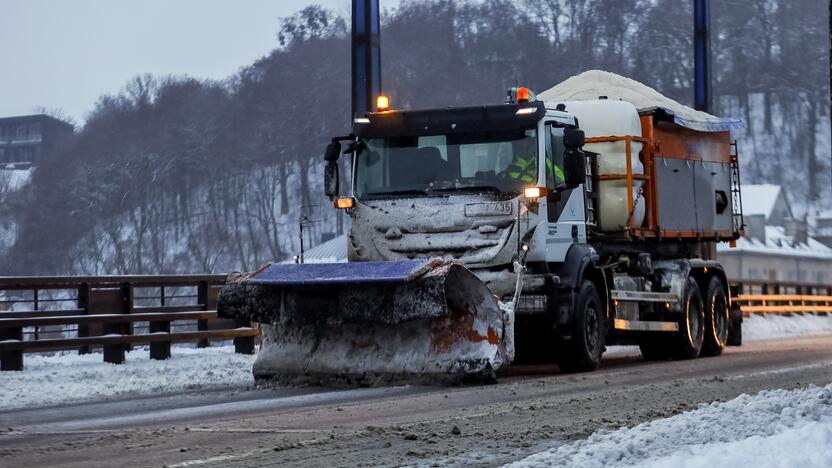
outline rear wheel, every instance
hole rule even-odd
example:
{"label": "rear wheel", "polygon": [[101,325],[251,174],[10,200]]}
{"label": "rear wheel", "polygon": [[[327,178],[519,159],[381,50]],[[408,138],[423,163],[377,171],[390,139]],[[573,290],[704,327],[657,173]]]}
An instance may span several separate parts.
{"label": "rear wheel", "polygon": [[717,277],[712,277],[709,282],[708,286],[704,299],[705,327],[705,333],[704,342],[701,353],[702,356],[717,356],[721,354],[727,342],[730,323],[727,296],[722,283]]}
{"label": "rear wheel", "polygon": [[581,285],[576,298],[571,338],[560,347],[557,357],[557,362],[561,370],[565,372],[585,372],[594,370],[599,366],[602,354],[605,348],[606,320],[599,294],[594,284],[590,281],[584,280]]}
{"label": "rear wheel", "polygon": [[699,356],[701,350],[703,345],[705,332],[705,315],[702,297],[697,283],[694,278],[690,277],[687,280],[682,306],[683,311],[682,316],[679,322],[679,331],[674,338],[673,349],[672,353],[674,358],[681,359],[693,359]]}

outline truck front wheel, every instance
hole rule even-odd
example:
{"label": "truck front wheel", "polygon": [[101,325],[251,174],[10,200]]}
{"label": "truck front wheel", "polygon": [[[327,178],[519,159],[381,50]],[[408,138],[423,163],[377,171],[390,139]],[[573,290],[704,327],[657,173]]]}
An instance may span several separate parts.
{"label": "truck front wheel", "polygon": [[707,291],[704,297],[705,325],[705,333],[704,344],[701,353],[702,356],[717,356],[721,354],[726,344],[728,338],[729,322],[730,323],[727,296],[722,283],[718,277],[712,277],[709,282]]}
{"label": "truck front wheel", "polygon": [[673,350],[673,357],[680,359],[693,359],[699,356],[701,350],[703,345],[705,332],[705,317],[703,301],[698,285],[694,278],[688,277],[682,305],[682,316],[679,322],[679,332],[675,335]]}
{"label": "truck front wheel", "polygon": [[556,360],[561,370],[565,372],[585,372],[594,370],[599,366],[602,354],[605,348],[606,324],[606,319],[598,291],[593,283],[588,280],[583,280],[575,301],[571,338],[558,351]]}

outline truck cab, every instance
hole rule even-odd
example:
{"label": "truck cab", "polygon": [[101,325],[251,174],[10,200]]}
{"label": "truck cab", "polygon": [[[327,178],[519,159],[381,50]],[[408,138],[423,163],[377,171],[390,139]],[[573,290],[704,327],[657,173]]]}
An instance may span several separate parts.
{"label": "truck cab", "polygon": [[[586,175],[576,118],[565,112],[546,108],[542,101],[468,108],[374,113],[356,117],[354,127],[350,215],[353,221],[348,244],[349,261],[395,260],[413,258],[447,257],[462,261],[469,268],[477,270],[511,269],[511,265],[522,255],[526,261],[563,261],[570,243],[586,241],[586,221],[583,185]],[[571,136],[569,156],[581,161],[565,165],[565,135]]]}

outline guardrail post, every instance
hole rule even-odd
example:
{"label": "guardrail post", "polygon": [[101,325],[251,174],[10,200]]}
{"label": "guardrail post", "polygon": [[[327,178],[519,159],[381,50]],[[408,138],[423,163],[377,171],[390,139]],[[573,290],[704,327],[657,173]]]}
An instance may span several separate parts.
{"label": "guardrail post", "polygon": [[[0,370],[5,371],[23,371],[23,350],[7,350],[0,352]],[[0,340],[23,340],[23,331],[22,327],[0,327]]]}
{"label": "guardrail post", "polygon": [[[255,336],[247,336],[245,337],[240,337],[234,338],[235,353],[244,354],[255,354]],[[251,322],[243,320],[237,320],[235,324],[239,327],[251,327]]]}
{"label": "guardrail post", "polygon": [[[33,309],[36,311],[40,310],[39,305],[39,291],[36,287],[33,290]],[[34,335],[33,339],[38,340],[40,336],[39,330],[39,326],[33,326]]]}
{"label": "guardrail post", "polygon": [[[154,342],[150,343],[150,358],[156,360],[164,360],[170,358],[171,354],[171,344],[170,340],[165,342]],[[169,333],[171,328],[171,321],[151,321],[149,324],[149,333],[164,332]]]}
{"label": "guardrail post", "polygon": [[[124,283],[117,289],[103,289],[95,291],[100,297],[100,302],[96,301],[96,307],[102,310],[96,310],[97,313],[129,313],[132,305],[132,290],[129,283]],[[121,364],[125,362],[125,352],[128,345],[122,344],[103,345],[103,356],[104,362],[117,364]],[[112,323],[103,325],[103,332],[105,335],[110,334],[127,335],[128,333],[129,324],[123,323]]]}
{"label": "guardrail post", "polygon": [[[77,296],[77,307],[83,310],[84,315],[89,315],[89,284],[85,283],[78,287]],[[85,337],[89,337],[89,325],[83,324],[78,326],[77,333],[79,338]],[[81,355],[90,353],[92,349],[88,346],[83,346],[78,349],[78,353]]]}
{"label": "guardrail post", "polygon": [[[200,281],[197,287],[197,299],[203,310],[210,310],[209,297],[209,284],[205,281]],[[197,320],[197,331],[205,331],[209,329],[208,320]],[[205,348],[210,346],[210,341],[206,339],[202,339],[197,342],[197,348]]]}
{"label": "guardrail post", "polygon": [[[116,364],[123,364],[125,361],[125,345],[120,344],[103,345],[103,358],[104,362]],[[124,329],[123,324],[119,324],[105,324],[103,327],[104,334],[114,334],[123,335]]]}

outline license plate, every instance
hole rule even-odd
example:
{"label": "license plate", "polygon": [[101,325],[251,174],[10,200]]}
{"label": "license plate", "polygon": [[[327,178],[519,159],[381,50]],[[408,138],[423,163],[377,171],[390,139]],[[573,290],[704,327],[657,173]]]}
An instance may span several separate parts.
{"label": "license plate", "polygon": [[507,201],[506,202],[467,204],[465,207],[465,216],[469,217],[488,216],[505,216],[513,214],[513,206],[511,202]]}

